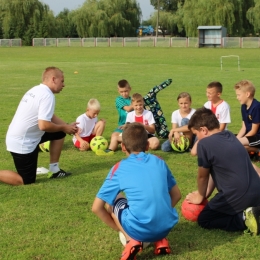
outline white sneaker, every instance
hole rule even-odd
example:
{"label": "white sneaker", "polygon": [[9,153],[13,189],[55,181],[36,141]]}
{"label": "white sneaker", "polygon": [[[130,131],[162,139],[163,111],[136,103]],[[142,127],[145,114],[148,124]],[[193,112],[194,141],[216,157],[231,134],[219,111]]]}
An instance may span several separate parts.
{"label": "white sneaker", "polygon": [[36,174],[45,174],[49,172],[49,170],[43,167],[38,167],[37,170]]}

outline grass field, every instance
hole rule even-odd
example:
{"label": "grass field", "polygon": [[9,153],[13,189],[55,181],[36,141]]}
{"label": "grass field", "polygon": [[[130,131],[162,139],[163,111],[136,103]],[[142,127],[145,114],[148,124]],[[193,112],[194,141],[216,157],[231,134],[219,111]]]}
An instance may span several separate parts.
{"label": "grass field", "polygon": [[[104,118],[108,121],[104,135],[108,139],[116,126],[118,117],[115,108],[114,101],[117,95],[116,86],[118,80],[126,78],[132,86],[132,93],[138,92],[144,95],[154,86],[169,78],[173,79],[172,84],[157,95],[169,126],[171,113],[178,108],[176,99],[178,94],[183,91],[189,92],[193,99],[192,107],[199,108],[206,102],[206,85],[215,79],[224,85],[223,99],[230,103],[232,122],[228,128],[235,133],[240,129],[241,124],[240,105],[237,100],[233,88],[234,84],[242,79],[251,79],[257,88],[256,98],[260,99],[259,49],[197,49],[175,48],[64,48],[43,48],[23,47],[21,48],[0,48],[0,117],[1,121],[0,136],[0,169],[14,169],[12,159],[5,146],[5,134],[18,104],[25,91],[40,82],[43,69],[48,66],[56,66],[64,70],[66,86],[60,94],[56,95],[56,114],[67,122],[74,122],[77,116],[84,113],[89,98],[97,98],[101,103],[101,110],[99,118]],[[60,163],[61,167],[74,173],[70,178],[55,180],[48,180],[45,175],[38,176],[36,184],[14,188],[0,183],[0,259],[45,260],[59,259],[66,260],[75,259],[104,260],[120,258],[122,246],[118,238],[118,234],[107,227],[91,212],[92,203],[99,188],[111,167],[125,155],[120,150],[110,157],[98,157],[92,152],[79,152],[73,148],[71,137],[67,135]],[[259,237],[253,237],[240,233],[229,233],[221,231],[209,231],[199,228],[196,223],[187,222],[180,214],[180,221],[168,236],[173,254],[158,259],[194,260],[199,259],[226,260],[259,259]],[[165,153],[157,151],[152,152],[163,157],[168,164],[180,187],[183,197],[176,207],[179,212],[181,203],[187,193],[196,189],[196,178],[197,160],[189,154]],[[136,259],[154,259],[153,247],[147,247]],[[220,68],[220,56],[239,55],[241,70],[238,71],[236,58],[224,59],[222,72]],[[48,167],[48,153],[39,153],[39,166]]]}

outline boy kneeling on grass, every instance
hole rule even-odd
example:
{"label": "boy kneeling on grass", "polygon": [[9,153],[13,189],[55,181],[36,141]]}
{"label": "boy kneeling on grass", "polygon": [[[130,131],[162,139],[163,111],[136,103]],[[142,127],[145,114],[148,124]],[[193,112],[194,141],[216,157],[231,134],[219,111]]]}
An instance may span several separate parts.
{"label": "boy kneeling on grass", "polygon": [[236,136],[227,130],[222,132],[219,127],[219,121],[211,110],[204,107],[199,109],[194,113],[189,122],[188,127],[198,138],[197,150],[198,160],[198,173],[197,180],[198,190],[187,195],[186,198],[190,203],[196,204],[200,204],[205,198],[209,198],[216,187],[218,193],[209,201],[198,217],[198,224],[202,227],[208,229],[220,229],[228,231],[242,231],[247,229],[252,235],[258,235],[260,231],[260,180],[259,176],[260,170],[257,166],[253,165],[246,150],[236,137]]}
{"label": "boy kneeling on grass", "polygon": [[[147,136],[147,132],[142,124],[134,122],[126,125],[122,135],[122,150],[128,157],[113,166],[98,193],[93,203],[92,210],[103,222],[116,231],[121,231],[125,236],[127,243],[121,256],[121,260],[134,259],[136,254],[141,251],[143,246],[142,241],[155,242],[155,254],[170,254],[170,249],[167,239],[165,238],[178,221],[178,213],[174,207],[181,198],[181,193],[171,172],[165,162],[161,159],[149,153],[145,153],[149,146]],[[125,196],[121,193],[124,192]]]}

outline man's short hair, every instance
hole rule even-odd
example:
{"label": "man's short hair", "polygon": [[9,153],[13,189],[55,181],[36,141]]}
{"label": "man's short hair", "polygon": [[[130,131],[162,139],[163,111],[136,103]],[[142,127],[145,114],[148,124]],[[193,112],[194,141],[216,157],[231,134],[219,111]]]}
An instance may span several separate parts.
{"label": "man's short hair", "polygon": [[220,125],[218,120],[214,113],[209,109],[203,107],[198,109],[197,109],[190,119],[188,125],[188,127],[191,131],[191,128],[198,130],[202,127],[207,127],[209,131],[210,130],[219,129]]}
{"label": "man's short hair", "polygon": [[135,122],[133,123],[127,123],[122,134],[122,143],[125,145],[126,149],[129,153],[134,152],[145,152],[147,147],[148,139],[147,131],[145,130],[144,126],[140,123]]}
{"label": "man's short hair", "polygon": [[42,76],[42,82],[43,82],[48,79],[48,78],[53,76],[53,75],[57,77],[61,74],[63,74],[63,71],[56,67],[52,66],[53,67],[48,67],[43,71]]}

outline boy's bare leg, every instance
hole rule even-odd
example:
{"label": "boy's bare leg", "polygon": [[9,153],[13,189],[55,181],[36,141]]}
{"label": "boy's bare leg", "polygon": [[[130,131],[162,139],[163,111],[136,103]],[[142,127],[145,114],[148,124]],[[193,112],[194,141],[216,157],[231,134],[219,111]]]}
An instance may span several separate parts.
{"label": "boy's bare leg", "polygon": [[158,138],[156,137],[152,137],[148,139],[149,147],[149,149],[154,150],[158,149],[158,148],[160,144],[160,142]]}
{"label": "boy's bare leg", "polygon": [[16,186],[21,185],[25,184],[23,182],[23,181],[22,177],[17,173],[13,171],[9,170],[1,170],[0,173],[0,181],[4,183]]}
{"label": "boy's bare leg", "polygon": [[[107,204],[106,203],[106,208],[109,214],[110,212],[111,216],[113,219],[116,225],[119,229],[124,235],[126,239],[126,241],[130,240],[131,238],[124,230],[119,221],[113,212],[113,210],[112,206],[111,206]],[[120,198],[126,198],[120,193],[119,193],[116,198],[115,201]]]}
{"label": "boy's bare leg", "polygon": [[111,136],[111,139],[109,147],[110,150],[115,151],[118,149],[118,144],[122,142],[122,137],[121,137],[119,132],[113,132]]}
{"label": "boy's bare leg", "polygon": [[94,129],[94,134],[97,136],[102,136],[103,133],[105,129],[105,121],[103,120],[101,120],[97,122]]}

